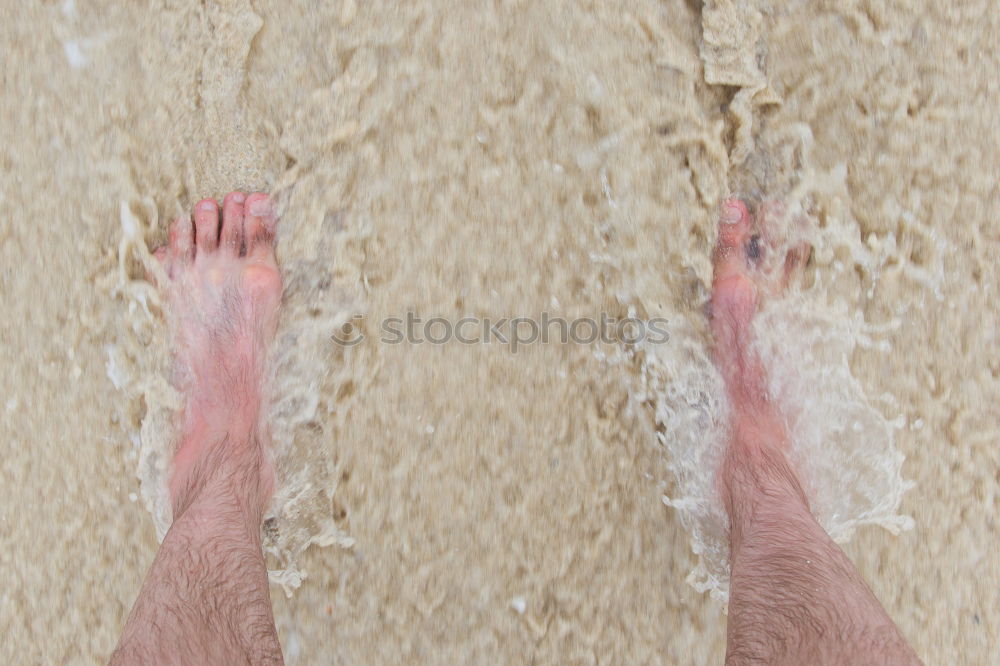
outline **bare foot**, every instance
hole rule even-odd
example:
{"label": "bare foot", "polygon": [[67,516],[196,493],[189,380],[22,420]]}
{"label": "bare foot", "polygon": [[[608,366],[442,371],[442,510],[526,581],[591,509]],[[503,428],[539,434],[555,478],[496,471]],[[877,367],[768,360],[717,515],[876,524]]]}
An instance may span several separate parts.
{"label": "bare foot", "polygon": [[728,513],[731,574],[726,664],[789,664],[920,663],[855,568],[810,513],[809,502],[788,459],[789,435],[777,406],[768,398],[766,369],[753,349],[751,324],[762,294],[785,285],[808,256],[808,249],[800,246],[762,263],[763,255],[778,240],[758,231],[743,202],[733,199],[724,202],[716,250],[711,311],[715,361],[724,378],[731,408],[731,438],[719,471],[719,488]]}
{"label": "bare foot", "polygon": [[[743,201],[729,198],[723,205],[715,254],[711,307],[711,324],[715,345],[713,350],[715,362],[723,376],[731,407],[733,440],[729,449],[739,448],[740,454],[758,458],[784,453],[788,446],[788,434],[781,415],[768,396],[766,370],[752,346],[752,321],[762,294],[784,286],[808,257],[808,248],[797,247],[788,253],[777,276],[765,275],[761,269],[766,237],[754,229],[754,223]],[[731,484],[724,466],[722,482],[724,487]]]}
{"label": "bare foot", "polygon": [[268,593],[267,570],[260,542],[261,519],[274,485],[266,432],[260,420],[266,351],[274,332],[282,287],[273,249],[275,217],[267,195],[234,192],[225,197],[220,223],[218,204],[209,198],[196,204],[193,220],[186,217],[173,222],[169,245],[156,251],[167,278],[159,277],[174,329],[176,379],[185,396],[180,438],[170,481],[174,517],[131,613],[111,663],[281,664],[282,658]]}
{"label": "bare foot", "polygon": [[196,205],[193,218],[178,218],[171,227],[169,245],[156,251],[170,281],[161,287],[166,294],[174,330],[176,381],[187,399],[170,485],[175,519],[203,486],[236,474],[258,485],[262,506],[273,489],[273,474],[265,452],[266,439],[259,422],[267,345],[273,336],[282,289],[273,243],[276,222],[271,202],[266,194],[233,192],[224,197],[221,220],[217,201],[207,198]]}

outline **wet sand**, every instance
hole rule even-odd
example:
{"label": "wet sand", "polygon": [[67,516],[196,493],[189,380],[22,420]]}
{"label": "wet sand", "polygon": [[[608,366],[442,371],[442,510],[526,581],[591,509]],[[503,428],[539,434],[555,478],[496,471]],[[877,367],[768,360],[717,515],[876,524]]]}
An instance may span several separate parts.
{"label": "wet sand", "polygon": [[206,3],[17,3],[3,11],[4,74],[0,244],[4,410],[0,410],[0,551],[6,575],[0,602],[1,655],[10,663],[91,663],[107,660],[156,549],[156,529],[149,510],[150,442],[163,440],[171,397],[155,371],[166,359],[166,332],[153,300],[145,313],[138,254],[123,245],[123,202],[145,246],[162,244],[169,219],[202,198],[236,189],[278,191],[284,206],[278,257],[289,279],[278,344],[286,363],[275,387],[288,440],[286,474],[305,473],[314,491],[276,524],[293,551],[319,532],[336,543],[294,557],[307,577],[289,597],[272,585],[278,627],[288,663],[722,663],[725,634],[723,605],[684,582],[697,561],[678,515],[660,500],[674,485],[640,359],[618,348],[537,344],[518,351],[487,345],[383,345],[373,338],[349,350],[326,343],[346,313],[362,313],[369,334],[381,319],[410,311],[443,316],[666,315],[678,340],[709,342],[703,314],[718,200],[733,191],[757,203],[774,198],[801,203],[819,237],[835,239],[813,258],[802,302],[831,320],[859,316],[882,331],[872,347],[855,346],[846,362],[870,404],[892,422],[905,478],[915,482],[898,511],[916,524],[897,536],[875,526],[861,528],[845,548],[926,663],[989,663],[998,646],[1000,559],[996,553],[998,363],[996,359],[1000,243],[996,100],[1000,11],[986,0],[944,8],[933,2],[749,3],[642,2],[628,6],[417,2],[379,8],[348,0],[302,11],[274,1]]}

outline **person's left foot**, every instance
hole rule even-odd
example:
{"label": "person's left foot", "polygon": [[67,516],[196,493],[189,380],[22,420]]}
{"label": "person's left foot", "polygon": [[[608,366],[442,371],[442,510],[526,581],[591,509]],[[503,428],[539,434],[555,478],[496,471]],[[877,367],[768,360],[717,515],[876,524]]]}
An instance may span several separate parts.
{"label": "person's left foot", "polygon": [[263,447],[259,425],[266,347],[273,336],[283,286],[275,259],[273,242],[276,223],[272,204],[266,194],[233,192],[224,198],[221,221],[217,201],[205,198],[195,206],[194,219],[183,217],[172,223],[169,243],[155,252],[169,280],[160,289],[165,290],[173,323],[177,380],[186,398],[180,443],[175,456],[170,488],[175,507],[183,506],[193,487],[226,473],[235,464],[263,479],[264,495],[269,495],[272,475]]}

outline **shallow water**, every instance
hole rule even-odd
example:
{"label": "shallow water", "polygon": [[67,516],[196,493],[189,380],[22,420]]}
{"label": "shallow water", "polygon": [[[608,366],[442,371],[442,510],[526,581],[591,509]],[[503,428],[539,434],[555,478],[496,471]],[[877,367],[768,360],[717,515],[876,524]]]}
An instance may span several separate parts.
{"label": "shallow water", "polygon": [[[1000,574],[991,519],[997,508],[997,311],[996,144],[997,7],[983,0],[945,9],[928,2],[766,3],[705,2],[566,7],[515,2],[378,7],[349,0],[306,9],[242,0],[202,5],[56,2],[16,3],[0,23],[5,49],[0,237],[3,330],[0,537],[7,578],[0,600],[1,654],[11,662],[101,662],[112,649],[169,517],[158,495],[169,454],[177,396],[168,382],[168,329],[141,267],[146,252],[163,241],[169,219],[201,198],[237,189],[275,191],[283,212],[278,251],[287,286],[273,365],[272,408],[281,487],[266,531],[277,621],[288,663],[534,662],[721,663],[725,633],[724,605],[684,581],[726,596],[724,520],[710,487],[726,409],[709,357],[704,313],[717,202],[729,193],[786,206],[782,238],[809,240],[816,250],[802,286],[769,301],[757,325],[760,352],[773,362],[772,392],[785,405],[815,512],[847,550],[926,662],[986,663],[996,648]],[[666,317],[671,340],[662,345],[473,345],[379,344],[379,321],[411,311],[426,316]],[[347,349],[329,339],[351,317],[367,336]]]}

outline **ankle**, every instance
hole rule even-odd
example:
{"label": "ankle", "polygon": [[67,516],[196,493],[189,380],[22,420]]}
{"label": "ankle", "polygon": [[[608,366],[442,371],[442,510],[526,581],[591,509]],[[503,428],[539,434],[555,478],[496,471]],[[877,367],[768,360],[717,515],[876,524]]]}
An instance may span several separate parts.
{"label": "ankle", "polygon": [[261,499],[261,494],[252,487],[244,487],[225,482],[214,481],[176,500],[174,506],[174,525],[195,532],[209,534],[221,538],[227,536],[244,543],[247,539],[254,543],[258,541],[266,502]]}
{"label": "ankle", "polygon": [[743,541],[745,536],[762,524],[786,524],[799,521],[806,523],[814,522],[808,500],[796,474],[782,449],[773,446],[734,440],[727,452],[720,470],[720,489],[730,520],[731,547],[735,547]]}
{"label": "ankle", "polygon": [[256,429],[195,438],[185,438],[174,459],[174,471],[170,486],[175,521],[196,506],[203,515],[217,513],[241,519],[259,528],[264,509],[273,491],[273,476],[262,441]]}

